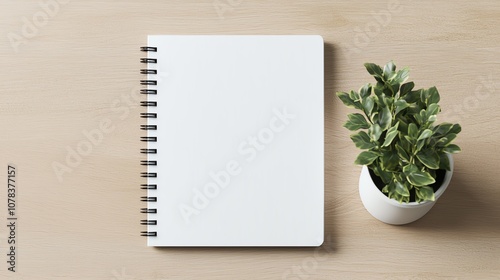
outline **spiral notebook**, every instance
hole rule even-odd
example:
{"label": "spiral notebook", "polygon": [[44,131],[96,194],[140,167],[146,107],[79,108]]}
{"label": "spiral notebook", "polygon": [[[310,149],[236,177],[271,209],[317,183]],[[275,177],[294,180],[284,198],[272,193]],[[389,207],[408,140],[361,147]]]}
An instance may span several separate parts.
{"label": "spiral notebook", "polygon": [[320,36],[308,35],[278,36],[154,35],[148,37],[148,47],[143,47],[141,91],[145,98],[141,105],[147,107],[147,112],[141,113],[144,119],[142,141],[147,142],[143,148],[144,182],[141,187],[145,193],[141,200],[146,203],[141,212],[148,215],[141,222],[145,227],[142,235],[147,236],[149,246],[319,246],[323,243],[324,203],[324,99],[323,41]]}

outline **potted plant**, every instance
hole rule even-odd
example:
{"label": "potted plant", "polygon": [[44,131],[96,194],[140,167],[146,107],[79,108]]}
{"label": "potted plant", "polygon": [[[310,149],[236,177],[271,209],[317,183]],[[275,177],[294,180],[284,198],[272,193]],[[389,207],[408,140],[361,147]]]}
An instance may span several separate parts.
{"label": "potted plant", "polygon": [[344,126],[351,131],[360,131],[350,136],[355,145],[363,151],[356,157],[355,164],[363,165],[359,185],[360,197],[367,211],[381,221],[391,224],[405,224],[415,221],[427,213],[446,189],[451,179],[453,168],[453,159],[451,155],[460,151],[459,147],[452,142],[461,130],[460,124],[443,123],[436,124],[436,117],[440,110],[439,102],[440,96],[436,87],[425,89],[414,89],[414,82],[406,82],[410,74],[407,68],[397,71],[394,62],[389,62],[383,68],[371,62],[364,65],[369,73],[375,78],[376,83],[363,85],[358,91],[337,92],[337,96],[347,107],[359,109],[362,113],[350,113]]}

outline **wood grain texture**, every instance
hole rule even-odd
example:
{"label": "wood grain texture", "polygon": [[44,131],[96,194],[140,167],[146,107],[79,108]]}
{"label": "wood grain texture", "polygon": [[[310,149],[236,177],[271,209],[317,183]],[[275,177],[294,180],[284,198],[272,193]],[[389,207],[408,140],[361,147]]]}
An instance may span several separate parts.
{"label": "wood grain texture", "polygon": [[[0,78],[0,153],[3,181],[6,182],[6,163],[14,163],[18,169],[18,261],[16,274],[6,270],[6,226],[0,226],[0,279],[365,279],[370,278],[393,279],[488,279],[500,276],[500,196],[497,147],[500,134],[499,90],[500,86],[500,2],[496,1],[383,1],[252,1],[246,0],[162,1],[68,1],[46,10],[39,4],[51,1],[3,1],[0,13],[0,61],[3,69]],[[146,240],[137,234],[143,229],[138,222],[144,216],[137,211],[141,207],[139,139],[140,109],[137,100],[139,47],[145,45],[147,34],[320,34],[325,39],[325,231],[326,241],[322,248],[198,248],[158,249],[146,247]],[[408,226],[390,226],[377,221],[365,211],[359,199],[357,184],[360,168],[352,164],[357,152],[342,125],[349,111],[335,98],[334,91],[355,89],[371,79],[361,65],[368,61],[382,64],[392,59],[400,66],[410,66],[412,79],[420,87],[437,86],[441,92],[443,113],[438,121],[461,122],[463,129],[457,141],[464,151],[455,157],[455,175],[447,191],[427,216]],[[59,180],[53,169],[54,162],[65,163],[68,151],[78,149],[87,153],[80,160],[73,158],[73,166]],[[6,223],[6,188],[5,184],[0,191],[0,224]],[[96,144],[86,145],[87,134],[98,130],[103,134]],[[225,6],[218,12],[214,3]]]}

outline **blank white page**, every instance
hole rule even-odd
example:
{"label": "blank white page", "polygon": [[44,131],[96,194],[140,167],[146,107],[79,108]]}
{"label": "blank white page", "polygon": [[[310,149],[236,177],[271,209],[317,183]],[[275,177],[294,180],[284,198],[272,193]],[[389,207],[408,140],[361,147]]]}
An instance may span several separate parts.
{"label": "blank white page", "polygon": [[319,246],[323,243],[324,203],[324,99],[323,41],[320,36],[307,35],[275,36],[165,35],[148,36],[148,46],[157,47],[157,52],[149,52],[147,57],[157,59],[157,64],[149,64],[148,68],[158,70],[157,74],[148,75],[148,79],[157,81],[157,85],[147,86],[158,91],[158,95],[148,95],[150,101],[157,101],[157,107],[149,107],[148,112],[157,113],[157,119],[149,119],[147,123],[157,125],[157,131],[148,131],[148,136],[158,137],[156,143],[148,143],[148,148],[157,149],[157,154],[149,155],[149,160],[157,161],[157,166],[148,166],[148,172],[157,174],[157,178],[148,178],[148,184],[157,184],[157,190],[149,190],[148,196],[157,198],[157,202],[148,202],[148,208],[157,210],[156,214],[148,214],[148,220],[157,220],[157,225],[149,225],[147,230],[158,235],[148,238],[148,246]]}

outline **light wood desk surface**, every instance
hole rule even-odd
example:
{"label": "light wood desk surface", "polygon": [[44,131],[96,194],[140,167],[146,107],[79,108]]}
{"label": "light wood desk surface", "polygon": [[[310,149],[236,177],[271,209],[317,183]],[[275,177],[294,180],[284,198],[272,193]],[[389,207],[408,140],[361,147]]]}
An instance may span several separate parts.
{"label": "light wood desk surface", "polygon": [[[0,279],[11,279],[357,279],[381,278],[388,279],[475,279],[500,277],[500,198],[498,141],[500,137],[500,1],[259,1],[241,0],[163,1],[60,1],[56,6],[54,0],[24,1],[2,1],[0,12],[0,59],[2,70],[0,77],[0,155],[4,185],[0,189],[0,226]],[[145,45],[147,34],[320,34],[325,39],[325,244],[320,248],[194,248],[158,249],[146,247],[146,240],[138,234],[143,228],[139,224],[142,192],[138,187],[141,182],[139,114],[142,110],[135,101],[139,78],[139,47]],[[426,217],[408,226],[390,226],[377,221],[364,210],[358,195],[357,182],[360,168],[352,164],[358,152],[348,137],[349,133],[342,125],[348,112],[334,95],[335,91],[355,89],[371,79],[362,67],[364,62],[385,63],[392,59],[399,66],[410,66],[412,80],[420,87],[437,86],[441,93],[443,113],[438,121],[461,122],[463,129],[457,141],[464,151],[455,157],[456,169],[450,188]],[[7,163],[15,163],[17,170],[17,273],[7,271]],[[65,162],[69,151],[80,147],[88,152],[80,159],[76,158],[59,180],[53,169],[54,164]],[[86,133],[100,128],[104,136],[89,148],[85,147]],[[53,3],[47,9],[41,3]]]}

